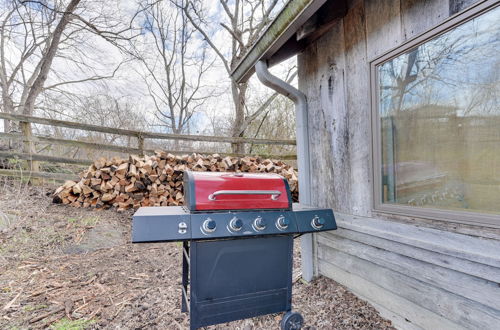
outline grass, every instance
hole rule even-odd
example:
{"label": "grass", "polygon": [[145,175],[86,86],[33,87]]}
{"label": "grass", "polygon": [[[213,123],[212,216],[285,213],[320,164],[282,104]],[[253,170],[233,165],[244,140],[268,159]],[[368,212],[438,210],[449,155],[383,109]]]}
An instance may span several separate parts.
{"label": "grass", "polygon": [[98,217],[92,216],[94,217],[89,217],[83,218],[81,222],[83,226],[88,227],[93,227],[98,223],[99,219]]}
{"label": "grass", "polygon": [[89,217],[85,217],[80,219],[76,218],[69,218],[67,219],[68,223],[76,226],[89,227],[94,227],[99,221],[99,217],[95,216],[91,216]]}
{"label": "grass", "polygon": [[68,223],[73,224],[77,223],[78,221],[78,219],[74,218],[69,218],[67,219]]}
{"label": "grass", "polygon": [[40,305],[30,305],[24,306],[23,310],[27,312],[35,311],[37,310],[44,309],[48,307],[47,305],[42,304]]}
{"label": "grass", "polygon": [[63,318],[52,325],[51,324],[50,329],[57,330],[83,330],[90,327],[91,325],[95,323],[95,320],[80,319],[74,320],[70,320],[66,318]]}

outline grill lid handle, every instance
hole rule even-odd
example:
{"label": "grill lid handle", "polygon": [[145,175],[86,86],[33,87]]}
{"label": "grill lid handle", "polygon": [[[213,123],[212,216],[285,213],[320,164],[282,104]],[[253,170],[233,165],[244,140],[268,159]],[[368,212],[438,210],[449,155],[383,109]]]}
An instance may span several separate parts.
{"label": "grill lid handle", "polygon": [[271,195],[271,199],[273,200],[277,200],[282,193],[281,191],[275,190],[220,190],[214,192],[208,196],[208,200],[215,201],[217,196],[222,195]]}

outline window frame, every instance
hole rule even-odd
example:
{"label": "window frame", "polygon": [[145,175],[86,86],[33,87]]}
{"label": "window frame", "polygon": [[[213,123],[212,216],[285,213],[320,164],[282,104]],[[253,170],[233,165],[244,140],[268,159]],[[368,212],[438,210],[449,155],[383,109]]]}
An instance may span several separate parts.
{"label": "window frame", "polygon": [[372,144],[371,148],[372,202],[372,211],[378,214],[385,215],[388,217],[396,215],[415,218],[419,218],[477,225],[485,227],[500,228],[500,215],[491,214],[476,212],[449,210],[433,208],[409,206],[403,205],[384,203],[382,199],[382,144],[381,123],[378,109],[379,101],[379,79],[376,67],[405,53],[415,47],[423,44],[436,37],[453,29],[458,26],[483,14],[490,10],[500,6],[500,2],[493,0],[487,0],[481,1],[467,9],[450,17],[441,23],[418,36],[407,41],[395,48],[370,61],[370,85],[371,131]]}

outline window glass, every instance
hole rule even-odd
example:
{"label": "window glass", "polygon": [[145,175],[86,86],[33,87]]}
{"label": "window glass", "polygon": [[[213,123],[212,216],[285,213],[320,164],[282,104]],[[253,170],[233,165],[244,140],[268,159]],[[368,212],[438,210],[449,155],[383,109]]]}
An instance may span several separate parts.
{"label": "window glass", "polygon": [[382,202],[386,203],[420,207],[473,211],[488,213],[500,213],[500,27],[500,7],[496,7],[409,51],[377,66],[378,80],[378,110],[380,123],[382,147]]}

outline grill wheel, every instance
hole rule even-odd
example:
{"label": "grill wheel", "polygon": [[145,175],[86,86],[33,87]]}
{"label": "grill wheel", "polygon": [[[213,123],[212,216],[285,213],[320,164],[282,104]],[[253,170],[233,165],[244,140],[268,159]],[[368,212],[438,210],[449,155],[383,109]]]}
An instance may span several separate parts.
{"label": "grill wheel", "polygon": [[284,315],[282,320],[281,321],[281,330],[300,330],[302,327],[304,321],[302,315],[298,313],[289,311]]}

